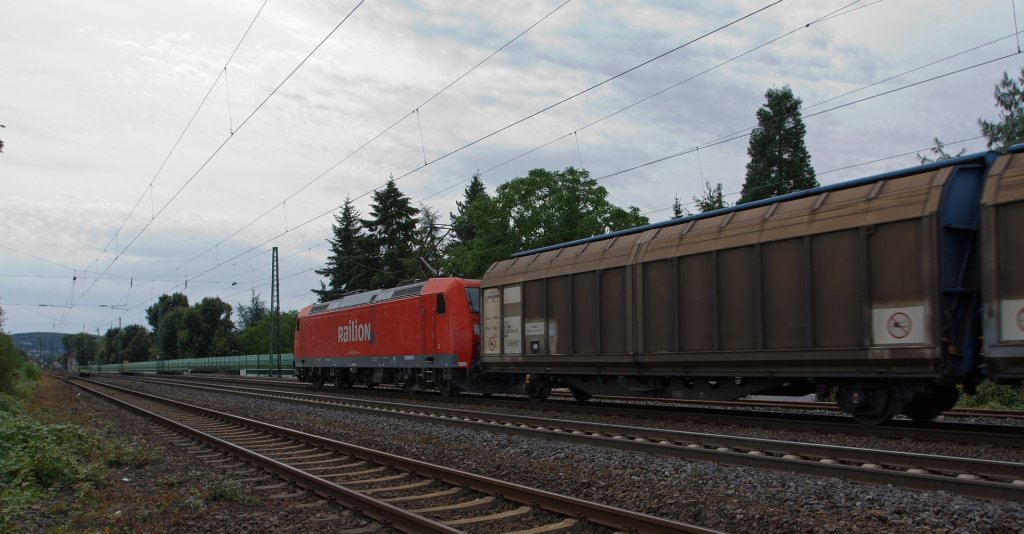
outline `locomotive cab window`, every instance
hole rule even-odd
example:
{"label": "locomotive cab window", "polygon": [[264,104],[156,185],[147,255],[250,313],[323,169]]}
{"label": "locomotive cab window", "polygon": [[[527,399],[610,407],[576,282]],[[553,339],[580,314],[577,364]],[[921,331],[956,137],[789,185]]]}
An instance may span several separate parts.
{"label": "locomotive cab window", "polygon": [[436,311],[438,315],[442,315],[446,313],[446,308],[445,299],[443,294],[438,294],[436,298]]}
{"label": "locomotive cab window", "polygon": [[480,313],[480,287],[467,287],[465,289],[471,312],[474,313]]}

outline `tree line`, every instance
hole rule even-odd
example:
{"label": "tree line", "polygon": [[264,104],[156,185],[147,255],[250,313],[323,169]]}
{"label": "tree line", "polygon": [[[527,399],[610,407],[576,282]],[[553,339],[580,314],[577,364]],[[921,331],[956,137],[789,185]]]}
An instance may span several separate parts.
{"label": "tree line", "polygon": [[[154,360],[249,354],[266,354],[270,352],[270,331],[274,318],[265,302],[253,291],[248,305],[239,303],[237,309],[238,323],[232,321],[233,307],[218,297],[206,297],[191,306],[183,293],[164,294],[146,311],[148,327],[138,324],[109,328],[102,337],[84,333],[63,336],[64,353],[74,356],[79,365],[148,361]],[[297,311],[279,313],[278,321],[280,338],[273,352],[289,353],[292,347]]]}

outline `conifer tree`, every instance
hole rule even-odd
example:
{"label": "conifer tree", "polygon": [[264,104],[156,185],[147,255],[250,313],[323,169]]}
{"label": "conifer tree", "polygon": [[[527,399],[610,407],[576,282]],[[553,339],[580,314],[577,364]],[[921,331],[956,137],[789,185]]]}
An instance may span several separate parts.
{"label": "conifer tree", "polygon": [[480,176],[479,171],[472,176],[470,182],[464,190],[464,200],[460,201],[456,201],[457,213],[449,213],[452,225],[453,245],[460,243],[466,243],[472,240],[476,236],[478,229],[477,221],[473,220],[467,213],[469,206],[477,200],[488,196],[485,186]]}
{"label": "conifer tree", "polygon": [[374,192],[369,219],[363,220],[363,225],[367,233],[371,254],[366,265],[372,268],[369,287],[376,288],[392,287],[413,276],[415,272],[410,270],[411,262],[416,260],[413,247],[417,220],[419,210],[411,205],[411,200],[399,190],[392,177],[383,188]]}
{"label": "conifer tree", "polygon": [[1024,68],[1022,68],[1019,78],[1015,80],[1011,78],[1004,72],[1002,79],[995,89],[994,95],[999,113],[999,121],[994,123],[979,119],[978,123],[982,133],[988,140],[988,147],[1004,153],[1011,146],[1018,143],[1024,142]]}
{"label": "conifer tree", "polygon": [[446,254],[442,263],[444,272],[456,276],[479,277],[496,258],[508,253],[507,237],[509,233],[509,224],[506,216],[500,215],[495,198],[488,194],[479,174],[475,174],[470,183],[464,190],[464,200],[457,202],[457,213],[450,213],[453,237],[446,247]]}
{"label": "conifer tree", "polygon": [[363,232],[359,213],[353,206],[350,198],[346,197],[340,211],[335,217],[335,222],[332,226],[334,238],[328,239],[331,251],[324,268],[314,271],[328,280],[326,285],[322,280],[320,289],[313,289],[320,302],[338,298],[343,292],[361,289],[366,289],[370,287],[371,272],[366,269],[368,246],[367,239]]}
{"label": "conifer tree", "polygon": [[672,214],[671,219],[676,219],[681,218],[686,215],[686,214],[679,198],[676,194],[672,207]]}
{"label": "conifer tree", "polygon": [[746,177],[738,204],[750,202],[819,186],[811,163],[811,159],[804,142],[806,130],[801,117],[800,108],[802,101],[794,95],[790,87],[786,85],[781,89],[770,88],[765,94],[766,102],[757,112],[758,125],[752,132],[748,149],[750,160],[747,165]]}

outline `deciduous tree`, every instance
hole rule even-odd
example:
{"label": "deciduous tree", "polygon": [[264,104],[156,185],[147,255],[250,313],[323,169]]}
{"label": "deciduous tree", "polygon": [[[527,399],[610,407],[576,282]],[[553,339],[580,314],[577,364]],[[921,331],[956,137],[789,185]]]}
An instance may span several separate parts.
{"label": "deciduous tree", "polygon": [[722,185],[719,181],[713,188],[709,180],[703,181],[704,189],[701,195],[693,197],[694,204],[699,213],[704,213],[724,208],[727,206],[722,191]]}
{"label": "deciduous tree", "polygon": [[448,263],[450,272],[478,278],[493,261],[504,258],[517,251],[541,247],[646,224],[650,221],[635,207],[624,209],[614,205],[607,200],[607,190],[590,177],[587,171],[569,167],[562,171],[532,170],[524,177],[517,177],[499,186],[494,198],[479,194],[465,206],[459,216],[473,223],[475,234],[471,240],[450,249]]}
{"label": "deciduous tree", "polygon": [[238,327],[243,330],[252,326],[259,322],[263,317],[269,313],[269,309],[266,303],[252,289],[250,303],[248,306],[240,303],[237,304],[237,313],[239,317],[239,322]]}
{"label": "deciduous tree", "polygon": [[65,353],[74,357],[79,365],[90,365],[96,362],[98,350],[98,343],[95,335],[84,333],[65,335],[62,340]]}
{"label": "deciduous tree", "polygon": [[158,329],[162,316],[177,308],[186,307],[190,306],[186,294],[176,292],[170,295],[164,294],[159,297],[157,302],[146,309],[147,319],[150,326],[156,331]]}

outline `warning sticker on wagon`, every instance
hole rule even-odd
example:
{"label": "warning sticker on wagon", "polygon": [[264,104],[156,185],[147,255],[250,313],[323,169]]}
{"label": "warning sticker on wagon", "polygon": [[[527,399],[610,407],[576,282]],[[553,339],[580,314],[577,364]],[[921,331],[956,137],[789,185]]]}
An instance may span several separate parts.
{"label": "warning sticker on wagon", "polygon": [[1002,341],[1024,341],[1024,300],[1019,299],[1017,300],[1007,300],[1001,301],[1000,312],[1001,318],[1000,325],[1001,334],[1000,336]]}
{"label": "warning sticker on wagon", "polygon": [[872,308],[872,329],[874,345],[902,344],[923,344],[926,338],[925,308],[921,305],[896,308]]}

